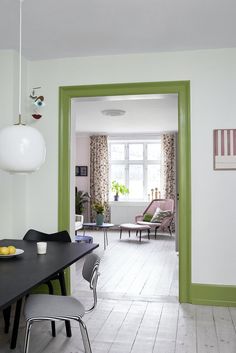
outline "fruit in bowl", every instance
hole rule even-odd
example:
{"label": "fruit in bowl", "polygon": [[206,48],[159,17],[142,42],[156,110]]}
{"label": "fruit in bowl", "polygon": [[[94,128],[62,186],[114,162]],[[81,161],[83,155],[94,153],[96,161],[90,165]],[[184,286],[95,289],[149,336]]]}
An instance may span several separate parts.
{"label": "fruit in bowl", "polygon": [[9,254],[15,254],[16,253],[16,249],[15,246],[10,246],[12,245],[8,246]]}
{"label": "fruit in bowl", "polygon": [[5,247],[7,246],[1,247],[0,248],[0,255],[14,255],[16,253],[16,249],[15,247],[10,245],[11,246]]}

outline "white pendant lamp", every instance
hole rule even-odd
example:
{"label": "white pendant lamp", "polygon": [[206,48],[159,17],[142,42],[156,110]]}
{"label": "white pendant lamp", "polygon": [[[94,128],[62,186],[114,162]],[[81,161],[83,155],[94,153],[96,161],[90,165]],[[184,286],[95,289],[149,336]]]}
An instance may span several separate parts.
{"label": "white pendant lamp", "polygon": [[21,65],[22,57],[22,6],[23,0],[20,0],[20,29],[19,52],[19,121],[15,125],[6,127],[0,130],[0,168],[11,173],[31,173],[38,170],[45,161],[46,151],[45,141],[39,131],[29,126],[22,124],[21,113],[21,106],[22,76],[22,63]]}

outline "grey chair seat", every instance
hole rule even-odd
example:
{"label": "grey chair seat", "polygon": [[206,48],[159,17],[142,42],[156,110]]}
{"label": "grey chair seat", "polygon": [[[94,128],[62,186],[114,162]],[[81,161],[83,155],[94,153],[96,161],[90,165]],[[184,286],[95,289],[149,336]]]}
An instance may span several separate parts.
{"label": "grey chair seat", "polygon": [[27,320],[34,318],[53,318],[60,317],[64,318],[75,317],[82,317],[85,313],[85,309],[83,305],[79,301],[73,297],[69,296],[65,296],[42,294],[35,294],[30,296],[27,300],[25,307],[24,313]]}

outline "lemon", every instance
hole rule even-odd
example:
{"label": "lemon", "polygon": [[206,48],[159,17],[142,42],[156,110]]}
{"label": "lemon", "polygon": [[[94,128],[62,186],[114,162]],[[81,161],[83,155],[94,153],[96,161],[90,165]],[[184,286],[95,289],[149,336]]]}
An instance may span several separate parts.
{"label": "lemon", "polygon": [[8,247],[1,247],[1,255],[9,255],[9,251]]}
{"label": "lemon", "polygon": [[16,252],[16,248],[13,246],[8,246],[9,254],[15,254]]}

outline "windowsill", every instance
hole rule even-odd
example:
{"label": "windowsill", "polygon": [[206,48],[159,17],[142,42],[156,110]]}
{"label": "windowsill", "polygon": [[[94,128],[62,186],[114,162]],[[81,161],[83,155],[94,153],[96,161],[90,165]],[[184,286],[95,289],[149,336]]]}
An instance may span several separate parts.
{"label": "windowsill", "polygon": [[145,201],[109,201],[109,204],[112,206],[120,207],[124,207],[141,206],[145,206],[149,204],[151,202]]}

